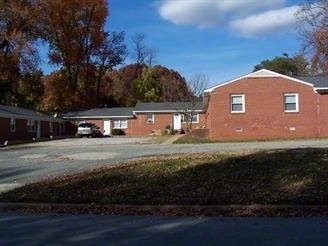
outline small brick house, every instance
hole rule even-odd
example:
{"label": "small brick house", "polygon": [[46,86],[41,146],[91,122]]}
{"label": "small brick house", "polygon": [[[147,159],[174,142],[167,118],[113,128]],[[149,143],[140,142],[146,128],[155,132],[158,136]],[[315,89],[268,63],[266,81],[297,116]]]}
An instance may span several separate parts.
{"label": "small brick house", "polygon": [[0,105],[0,144],[5,141],[28,140],[44,138],[48,138],[52,137],[65,135],[65,122],[61,119],[57,119],[53,117],[34,110],[17,107],[2,105]]}
{"label": "small brick house", "polygon": [[242,140],[286,139],[328,137],[328,79],[326,76],[310,77],[302,77],[296,78],[283,75],[267,70],[263,69],[212,87],[204,91],[204,106],[206,109],[207,119],[208,137],[213,140],[220,140],[225,141]]}
{"label": "small brick house", "polygon": [[137,103],[133,111],[135,118],[133,121],[131,121],[132,134],[140,136],[160,131],[167,129],[171,129],[177,132],[186,131],[188,128],[187,124],[191,122],[191,129],[206,127],[206,118],[204,113],[202,109],[202,102],[157,102],[155,103]]}
{"label": "small brick house", "polygon": [[98,126],[104,135],[111,135],[113,129],[120,129],[126,133],[124,134],[130,135],[131,130],[129,126],[130,125],[129,121],[134,119],[133,108],[126,107],[122,108],[95,108],[87,110],[81,111],[77,111],[60,114],[60,117],[66,120],[70,121],[77,126],[80,123],[86,123],[84,122],[92,123]]}
{"label": "small brick house", "polygon": [[206,123],[206,114],[203,113],[202,108],[202,102],[190,103],[160,102],[156,103],[138,103],[134,108],[96,108],[83,111],[71,112],[61,114],[62,118],[70,121],[77,125],[83,122],[93,123],[97,125],[105,135],[111,135],[112,129],[119,129],[129,136],[144,136],[161,132],[168,128],[180,132],[187,129],[187,117],[191,116],[191,128],[197,128],[204,127]]}

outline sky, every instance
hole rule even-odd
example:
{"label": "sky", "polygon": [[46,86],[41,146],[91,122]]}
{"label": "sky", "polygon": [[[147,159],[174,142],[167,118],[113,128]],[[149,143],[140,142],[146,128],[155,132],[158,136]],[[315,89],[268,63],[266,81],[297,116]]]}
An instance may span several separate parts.
{"label": "sky", "polygon": [[[296,29],[296,13],[300,0],[160,0],[108,0],[110,15],[106,23],[105,29],[109,31],[125,31],[125,41],[131,54],[133,34],[142,33],[146,35],[145,42],[146,46],[156,51],[155,64],[159,64],[178,72],[188,80],[198,75],[205,75],[208,79],[208,87],[215,85],[252,72],[255,65],[266,59],[272,59],[285,53],[292,57],[301,49],[301,40]],[[130,55],[126,62],[127,65],[132,60]]]}
{"label": "sky", "polygon": [[[252,72],[255,65],[266,59],[272,59],[285,53],[291,57],[297,54],[301,48],[302,41],[297,31],[296,12],[302,0],[107,0],[109,13],[105,26],[106,31],[125,32],[125,42],[129,51],[129,55],[123,65],[133,63],[132,54],[133,45],[132,37],[140,33],[145,35],[144,43],[148,48],[155,50],[156,54],[153,65],[161,65],[179,72],[187,81],[199,75],[204,75],[208,79],[207,88],[233,79]],[[50,73],[54,68],[44,62],[42,68],[45,74]],[[45,48],[41,52],[41,57],[47,57]]]}

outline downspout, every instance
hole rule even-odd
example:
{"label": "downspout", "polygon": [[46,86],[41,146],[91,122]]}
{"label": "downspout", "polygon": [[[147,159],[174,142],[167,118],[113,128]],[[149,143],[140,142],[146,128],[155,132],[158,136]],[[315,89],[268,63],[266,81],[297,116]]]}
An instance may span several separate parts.
{"label": "downspout", "polygon": [[320,112],[320,95],[317,91],[316,94],[317,92],[317,131],[318,137],[321,137],[321,127]]}

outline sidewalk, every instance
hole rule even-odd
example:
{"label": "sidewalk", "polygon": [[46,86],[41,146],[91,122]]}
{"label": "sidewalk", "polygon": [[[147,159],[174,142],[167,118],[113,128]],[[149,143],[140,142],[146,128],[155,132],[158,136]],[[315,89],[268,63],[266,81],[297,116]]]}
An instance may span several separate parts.
{"label": "sidewalk", "polygon": [[178,139],[184,137],[182,136],[186,136],[183,134],[174,134],[176,135],[171,135],[168,139],[161,143],[164,144],[171,144]]}

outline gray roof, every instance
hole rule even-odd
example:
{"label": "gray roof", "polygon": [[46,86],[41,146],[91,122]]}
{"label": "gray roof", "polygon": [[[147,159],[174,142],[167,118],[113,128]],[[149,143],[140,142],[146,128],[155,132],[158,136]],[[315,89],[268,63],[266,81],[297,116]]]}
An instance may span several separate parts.
{"label": "gray roof", "polygon": [[328,88],[328,76],[306,76],[304,77],[297,77],[295,78],[312,84],[316,88]]}
{"label": "gray roof", "polygon": [[96,108],[80,111],[76,111],[68,112],[60,114],[60,117],[69,119],[76,118],[132,118],[133,116],[133,108],[125,107],[121,107],[123,108]]}
{"label": "gray roof", "polygon": [[18,107],[11,106],[5,105],[0,105],[0,116],[2,117],[11,118],[15,118],[28,119],[37,120],[52,121],[57,120],[51,116],[41,112],[34,110]]}
{"label": "gray roof", "polygon": [[173,112],[185,110],[192,111],[202,111],[202,101],[198,101],[196,102],[161,102],[141,103],[137,103],[133,111],[136,112]]}

